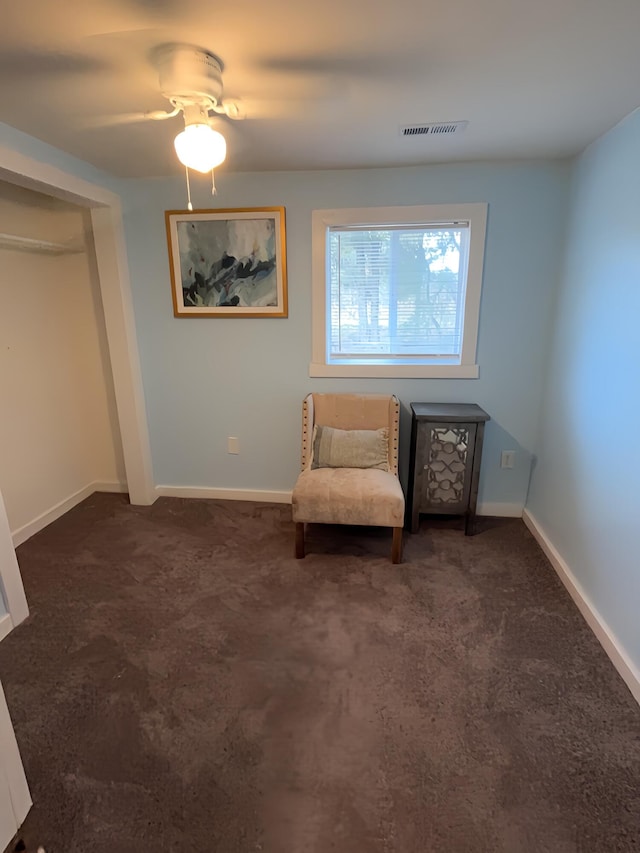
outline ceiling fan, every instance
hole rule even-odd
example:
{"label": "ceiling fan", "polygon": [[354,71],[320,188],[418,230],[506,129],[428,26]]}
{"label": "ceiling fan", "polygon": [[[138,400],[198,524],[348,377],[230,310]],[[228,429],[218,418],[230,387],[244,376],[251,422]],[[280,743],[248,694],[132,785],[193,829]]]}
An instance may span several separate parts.
{"label": "ceiling fan", "polygon": [[239,100],[223,100],[222,63],[214,54],[202,48],[191,45],[175,43],[162,45],[153,51],[152,60],[159,74],[159,83],[162,94],[171,104],[172,110],[158,110],[118,117],[117,122],[145,119],[154,120],[167,120],[182,114],[184,129],[176,135],[174,144],[178,158],[184,166],[205,173],[210,172],[224,161],[226,154],[226,141],[223,135],[211,126],[212,119],[219,114],[232,119],[243,119],[244,115]]}
{"label": "ceiling fan", "polygon": [[213,195],[216,191],[213,170],[226,159],[226,141],[224,136],[212,126],[218,116],[238,120],[245,118],[240,100],[223,99],[222,61],[208,50],[192,45],[181,43],[168,43],[155,48],[150,57],[158,73],[160,92],[170,102],[172,109],[106,116],[92,126],[99,126],[130,123],[143,120],[164,121],[181,115],[185,126],[175,137],[174,146],[178,159],[185,167],[188,202],[188,209],[192,210],[189,176],[189,168],[205,174],[211,172]]}

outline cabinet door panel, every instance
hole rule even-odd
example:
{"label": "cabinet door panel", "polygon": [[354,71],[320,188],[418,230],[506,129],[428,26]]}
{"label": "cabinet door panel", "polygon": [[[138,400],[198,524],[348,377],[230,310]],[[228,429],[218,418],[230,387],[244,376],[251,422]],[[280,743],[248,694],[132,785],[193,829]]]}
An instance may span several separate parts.
{"label": "cabinet door panel", "polygon": [[445,423],[422,423],[424,429],[422,464],[422,476],[421,511],[457,514],[467,510],[471,485],[471,473],[477,424]]}

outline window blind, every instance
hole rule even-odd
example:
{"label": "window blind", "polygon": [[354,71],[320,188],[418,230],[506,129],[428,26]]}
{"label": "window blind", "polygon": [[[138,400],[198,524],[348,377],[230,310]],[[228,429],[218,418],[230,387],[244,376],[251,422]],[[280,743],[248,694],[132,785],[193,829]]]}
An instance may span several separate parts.
{"label": "window blind", "polygon": [[328,345],[330,359],[400,359],[414,357],[429,359],[461,357],[470,226],[468,222],[381,225],[335,226],[328,228],[328,310],[330,330]]}

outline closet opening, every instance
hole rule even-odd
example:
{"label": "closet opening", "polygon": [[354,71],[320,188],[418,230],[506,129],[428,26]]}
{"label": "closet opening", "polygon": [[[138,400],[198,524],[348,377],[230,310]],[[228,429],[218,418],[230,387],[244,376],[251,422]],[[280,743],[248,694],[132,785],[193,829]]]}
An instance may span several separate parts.
{"label": "closet opening", "polygon": [[127,481],[97,264],[90,211],[69,201],[0,181],[0,380],[3,416],[0,421],[0,482],[14,547],[95,491],[127,491]]}
{"label": "closet opening", "polygon": [[122,490],[133,504],[152,504],[157,496],[152,471],[149,438],[131,293],[120,196],[104,187],[11,148],[0,148],[0,640],[27,616],[28,609],[14,548],[97,490]]}

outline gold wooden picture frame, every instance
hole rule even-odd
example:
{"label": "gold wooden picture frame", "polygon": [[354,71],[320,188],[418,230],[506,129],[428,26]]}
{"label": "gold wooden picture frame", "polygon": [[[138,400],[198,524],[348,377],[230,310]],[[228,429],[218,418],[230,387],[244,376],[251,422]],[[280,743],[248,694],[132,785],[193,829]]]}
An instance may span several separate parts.
{"label": "gold wooden picture frame", "polygon": [[247,208],[165,212],[174,312],[175,317],[288,317],[287,287],[285,221],[285,207]]}

